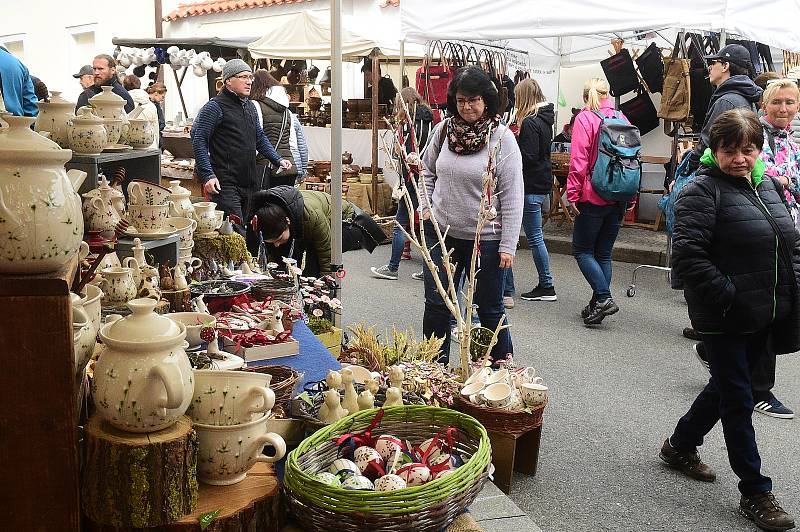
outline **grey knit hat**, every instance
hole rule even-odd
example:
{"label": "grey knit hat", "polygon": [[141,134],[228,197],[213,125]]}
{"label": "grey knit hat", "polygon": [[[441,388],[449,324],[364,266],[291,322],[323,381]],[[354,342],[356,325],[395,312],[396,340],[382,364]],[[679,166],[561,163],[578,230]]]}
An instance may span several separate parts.
{"label": "grey knit hat", "polygon": [[238,58],[227,61],[223,67],[222,74],[223,82],[232,77],[242,72],[252,72],[252,70],[248,64],[244,61]]}

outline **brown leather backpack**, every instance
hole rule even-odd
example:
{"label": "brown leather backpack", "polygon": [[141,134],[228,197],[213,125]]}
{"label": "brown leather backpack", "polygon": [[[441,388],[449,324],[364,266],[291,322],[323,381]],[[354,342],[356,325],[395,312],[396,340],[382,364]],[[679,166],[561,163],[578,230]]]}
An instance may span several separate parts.
{"label": "brown leather backpack", "polygon": [[[684,121],[688,119],[691,110],[690,85],[690,60],[678,56],[678,46],[676,46],[670,56],[664,58],[664,80],[661,104],[658,116],[667,120],[676,121]],[[683,41],[679,44],[683,49]],[[685,51],[682,55],[686,56]]]}

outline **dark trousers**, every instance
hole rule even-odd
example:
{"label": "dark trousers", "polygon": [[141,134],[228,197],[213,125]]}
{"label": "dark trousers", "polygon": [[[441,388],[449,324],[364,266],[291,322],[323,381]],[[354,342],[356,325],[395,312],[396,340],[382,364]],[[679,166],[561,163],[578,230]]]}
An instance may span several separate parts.
{"label": "dark trousers", "polygon": [[[493,331],[504,316],[503,294],[504,286],[504,270],[499,268],[499,241],[481,241],[476,290],[474,296],[474,303],[478,305],[478,313],[481,325]],[[444,340],[439,361],[447,363],[449,359],[451,328],[450,327],[450,313],[437,289],[430,269],[424,267],[425,307],[423,321],[423,332],[425,336],[434,335]],[[460,279],[471,261],[474,241],[458,239],[447,236],[446,247],[454,251],[450,261],[456,265],[455,279]],[[433,261],[439,269],[439,277],[443,286],[447,287],[447,276],[442,263],[441,249],[432,226],[426,221],[425,234]],[[491,353],[492,359],[500,359],[513,352],[512,340],[508,329],[504,329],[498,336],[498,341]]]}
{"label": "dark trousers", "polygon": [[246,219],[250,210],[250,199],[257,189],[250,187],[245,187],[228,183],[220,183],[221,193],[211,195],[211,200],[217,204],[217,209],[224,211],[226,217],[232,214],[237,216],[242,220],[242,224],[234,224],[233,227],[236,232],[246,237],[247,239],[248,249],[253,256],[257,256],[258,250],[258,242],[251,238],[247,238],[246,229],[250,221]]}
{"label": "dark trousers", "polygon": [[585,202],[579,202],[577,206],[580,212],[574,222],[572,247],[574,256],[583,275],[593,290],[592,301],[603,301],[611,297],[610,286],[612,275],[612,253],[614,244],[618,235],[624,213],[624,204],[615,204],[603,206]]}
{"label": "dark trousers", "polygon": [[680,450],[691,450],[701,445],[706,434],[721,420],[729,459],[733,471],[740,478],[739,489],[742,494],[748,496],[772,490],[771,479],[761,474],[761,461],[756,442],[752,419],[754,403],[751,380],[754,368],[769,356],[766,349],[767,333],[762,331],[757,333],[741,335],[703,335],[711,373],[709,382],[694,402],[689,410],[679,421],[671,438],[671,445]]}

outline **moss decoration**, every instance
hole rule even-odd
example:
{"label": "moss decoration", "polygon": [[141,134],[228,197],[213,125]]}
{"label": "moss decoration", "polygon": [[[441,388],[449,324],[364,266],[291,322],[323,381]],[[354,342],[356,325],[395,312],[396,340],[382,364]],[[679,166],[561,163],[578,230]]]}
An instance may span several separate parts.
{"label": "moss decoration", "polygon": [[246,260],[250,260],[250,255],[247,249],[245,238],[237,233],[229,235],[204,236],[195,234],[194,239],[195,244],[193,254],[205,262],[212,259],[221,264],[226,264],[231,260],[237,265]]}

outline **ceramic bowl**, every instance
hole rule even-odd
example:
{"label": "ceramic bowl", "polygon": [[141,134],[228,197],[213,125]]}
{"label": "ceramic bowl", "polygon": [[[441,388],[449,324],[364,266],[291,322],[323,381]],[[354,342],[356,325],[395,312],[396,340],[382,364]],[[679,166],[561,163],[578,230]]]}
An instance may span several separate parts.
{"label": "ceramic bowl", "polygon": [[[266,432],[267,416],[263,416],[246,424],[227,426],[216,426],[194,422],[193,427],[198,434],[199,450],[197,462],[197,473],[199,481],[213,485],[230,485],[243,481],[247,472],[256,462],[275,463],[286,454],[286,444],[278,434]],[[275,455],[270,457],[261,453],[262,448],[268,444],[274,447]]]}
{"label": "ceramic bowl", "polygon": [[203,341],[200,336],[200,331],[205,327],[216,327],[216,318],[210,314],[198,312],[180,312],[167,314],[167,317],[184,324],[187,332],[186,336],[186,340],[191,348],[201,345]]}
{"label": "ceramic bowl", "polygon": [[94,327],[95,331],[99,331],[102,324],[101,309],[101,301],[104,294],[99,287],[91,284],[87,284],[84,289],[80,302],[90,319]]}
{"label": "ceramic bowl", "polygon": [[149,206],[162,205],[168,208],[168,200],[171,193],[170,189],[161,186],[153,183],[137,180],[132,180],[128,186],[128,191],[129,205],[147,205]]}
{"label": "ceramic bowl", "polygon": [[197,226],[197,223],[194,219],[182,217],[168,217],[165,222],[167,226],[175,230],[179,236],[179,248],[181,248],[193,244],[193,234]]}
{"label": "ceramic bowl", "polygon": [[195,383],[193,399],[187,413],[195,422],[209,425],[222,426],[245,424],[269,414],[275,402],[275,394],[269,387],[272,376],[268,374],[251,372],[220,370],[194,370]]}
{"label": "ceramic bowl", "polygon": [[513,389],[509,384],[503,382],[499,382],[487,386],[482,393],[484,398],[489,406],[495,408],[502,408],[507,406],[510,402]]}
{"label": "ceramic bowl", "polygon": [[168,212],[168,205],[149,205],[129,204],[129,211],[130,223],[135,227],[137,231],[144,234],[151,233],[157,233],[163,230]]}
{"label": "ceramic bowl", "polygon": [[484,383],[476,381],[466,385],[462,388],[460,393],[464,399],[469,400],[469,397],[478,393],[485,388]]}

